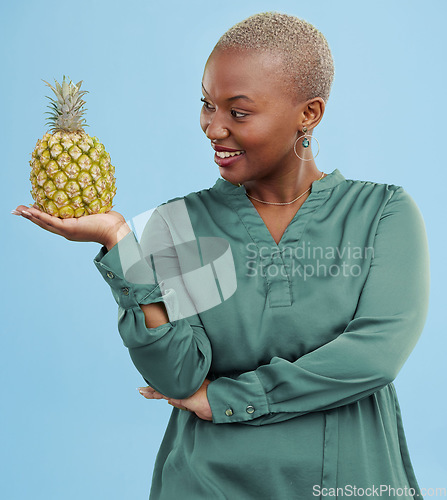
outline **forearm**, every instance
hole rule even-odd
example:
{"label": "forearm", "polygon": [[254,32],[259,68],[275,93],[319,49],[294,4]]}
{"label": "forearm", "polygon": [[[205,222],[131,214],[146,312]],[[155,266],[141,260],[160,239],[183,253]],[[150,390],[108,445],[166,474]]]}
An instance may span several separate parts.
{"label": "forearm", "polygon": [[[145,323],[147,328],[155,328],[161,325],[169,322],[167,311],[165,305],[162,303],[155,303],[153,304],[140,305],[140,306],[144,313],[145,317]],[[108,252],[127,235],[131,232],[131,230],[127,223],[123,223],[117,230],[111,232],[111,233],[107,238],[105,246]]]}
{"label": "forearm", "polygon": [[170,397],[181,398],[189,397],[200,387],[208,373],[211,360],[211,347],[202,325],[198,317],[186,319],[177,314],[178,298],[174,289],[162,290],[163,282],[157,280],[145,257],[140,254],[139,244],[133,236],[129,234],[107,252],[103,248],[95,260],[96,266],[111,288],[112,293],[119,306],[118,328],[124,344],[128,349],[134,365],[148,383],[162,393]]}
{"label": "forearm", "polygon": [[[216,423],[237,422],[254,425],[262,425],[286,420],[313,412],[325,411],[353,403],[371,395],[392,382],[419,337],[419,330],[407,328],[400,336],[396,331],[387,340],[385,332],[376,331],[373,324],[369,330],[368,326],[361,332],[345,332],[333,341],[293,362],[277,357],[273,358],[269,364],[261,366],[252,372],[246,372],[233,379],[225,377],[218,378],[208,386],[208,396]],[[232,414],[228,417],[226,413],[227,407],[231,406]]]}
{"label": "forearm", "polygon": [[178,399],[188,398],[198,390],[208,375],[212,357],[211,346],[203,328],[197,324],[191,324],[185,319],[165,324],[153,329],[147,329],[144,324],[144,316],[138,307],[124,312],[119,323],[119,330],[124,343],[128,347],[130,356],[136,368],[148,384],[166,397]]}
{"label": "forearm", "polygon": [[[349,404],[369,396],[392,382],[413,349],[423,329],[428,308],[429,284],[429,256],[424,224],[421,215],[413,201],[403,190],[399,189],[384,208],[375,236],[374,247],[374,256],[353,317],[344,330],[338,337],[294,361],[273,357],[270,362],[253,371],[240,374],[234,378],[220,378],[210,383],[207,391],[215,423],[254,421],[253,425],[278,421],[316,411],[323,411]],[[225,413],[229,405],[232,409],[230,417]],[[254,422],[260,416],[262,421]]]}

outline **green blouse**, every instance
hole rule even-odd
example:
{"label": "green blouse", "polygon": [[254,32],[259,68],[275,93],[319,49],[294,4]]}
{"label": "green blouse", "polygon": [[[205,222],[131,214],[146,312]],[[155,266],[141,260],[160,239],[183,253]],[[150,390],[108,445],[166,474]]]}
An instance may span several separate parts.
{"label": "green blouse", "polygon": [[[136,367],[147,383],[168,397],[185,398],[196,392],[206,377],[212,381],[206,389],[214,421],[203,421],[193,413],[174,408],[155,463],[150,498],[154,500],[247,499],[284,500],[373,495],[389,498],[412,499],[421,497],[407,448],[397,396],[392,382],[417,342],[426,319],[429,291],[429,256],[424,221],[414,201],[401,186],[346,179],[337,169],[314,184],[277,245],[244,190],[219,177],[214,186],[167,202],[156,209],[150,219],[157,222],[138,240],[133,231],[108,252],[103,247],[93,262],[110,286],[119,306],[118,329]],[[174,262],[172,252],[186,223],[191,225],[197,245],[209,238],[228,243],[232,259],[212,265],[215,280],[184,279],[184,286],[194,301],[199,287],[209,297],[217,286],[220,299],[183,317],[179,311],[179,290],[162,288],[165,283],[154,271],[153,255],[168,252],[168,263]],[[145,304],[165,300],[171,322],[148,330],[140,304]],[[179,200],[185,205],[190,221],[166,221],[166,209]]]}

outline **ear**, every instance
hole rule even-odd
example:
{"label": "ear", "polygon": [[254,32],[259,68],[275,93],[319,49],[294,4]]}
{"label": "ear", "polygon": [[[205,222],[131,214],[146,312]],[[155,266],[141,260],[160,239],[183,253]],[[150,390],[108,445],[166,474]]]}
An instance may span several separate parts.
{"label": "ear", "polygon": [[324,100],[320,97],[316,97],[307,101],[302,105],[301,118],[301,129],[305,126],[310,131],[316,127],[321,120],[323,116],[325,109],[325,104]]}

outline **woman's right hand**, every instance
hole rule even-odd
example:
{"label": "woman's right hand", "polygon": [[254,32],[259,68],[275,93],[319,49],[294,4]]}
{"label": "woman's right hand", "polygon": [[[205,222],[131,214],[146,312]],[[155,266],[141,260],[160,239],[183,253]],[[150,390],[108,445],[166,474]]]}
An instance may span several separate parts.
{"label": "woman's right hand", "polygon": [[34,206],[30,207],[23,205],[19,205],[12,213],[19,215],[48,231],[59,235],[71,241],[97,242],[105,246],[109,250],[122,238],[131,231],[124,218],[120,213],[113,211],[103,214],[88,215],[77,218],[72,218],[62,219],[48,214],[38,209]]}

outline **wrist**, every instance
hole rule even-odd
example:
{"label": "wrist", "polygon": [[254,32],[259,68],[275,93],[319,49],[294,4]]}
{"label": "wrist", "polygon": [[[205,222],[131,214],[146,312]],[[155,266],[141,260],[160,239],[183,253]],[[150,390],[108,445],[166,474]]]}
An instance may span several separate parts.
{"label": "wrist", "polygon": [[103,244],[107,249],[108,252],[122,239],[132,231],[125,221],[118,228],[114,228],[111,232]]}

